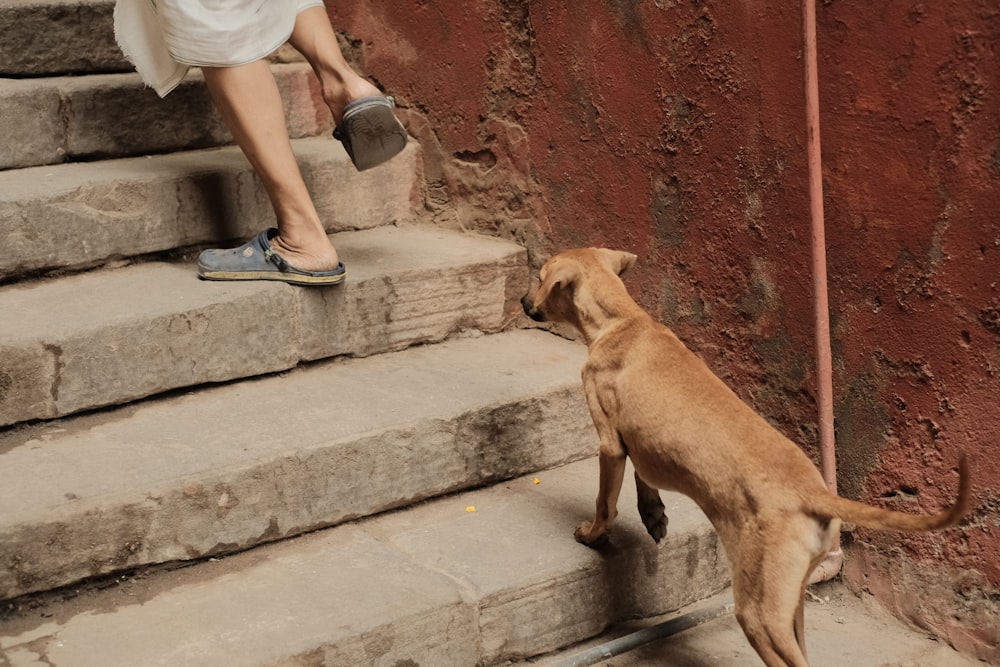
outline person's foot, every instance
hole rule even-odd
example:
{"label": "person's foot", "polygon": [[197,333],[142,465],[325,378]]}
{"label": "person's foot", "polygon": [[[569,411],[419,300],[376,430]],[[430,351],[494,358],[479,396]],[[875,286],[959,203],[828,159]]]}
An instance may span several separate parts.
{"label": "person's foot", "polygon": [[339,126],[342,121],[344,108],[349,104],[362,98],[382,95],[381,91],[374,85],[362,77],[356,75],[341,84],[333,87],[325,87],[323,91],[323,97],[332,114],[335,126]]}
{"label": "person's foot", "polygon": [[339,257],[335,248],[325,236],[321,240],[317,239],[310,243],[297,245],[290,243],[279,234],[270,239],[270,244],[273,250],[292,266],[303,271],[328,271],[333,270],[339,265]]}
{"label": "person's foot", "polygon": [[[198,260],[198,276],[207,280],[273,280],[302,285],[335,285],[344,281],[347,273],[344,265],[335,260],[336,264],[333,268],[306,269],[292,264],[271,242],[277,239],[278,230],[270,227],[239,247],[227,249],[210,249],[202,251]],[[306,252],[296,256],[296,262],[316,262],[316,267],[321,266],[314,254]]]}

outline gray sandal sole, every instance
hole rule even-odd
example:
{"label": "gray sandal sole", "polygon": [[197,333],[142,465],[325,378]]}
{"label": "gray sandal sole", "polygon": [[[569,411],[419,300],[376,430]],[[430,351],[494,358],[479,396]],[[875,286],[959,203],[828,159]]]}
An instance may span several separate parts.
{"label": "gray sandal sole", "polygon": [[391,97],[376,96],[359,99],[347,105],[344,110],[342,122],[333,132],[333,136],[341,141],[355,166],[360,171],[370,169],[387,161],[402,151],[407,144],[408,136],[405,129],[396,117],[393,111],[395,104]]}

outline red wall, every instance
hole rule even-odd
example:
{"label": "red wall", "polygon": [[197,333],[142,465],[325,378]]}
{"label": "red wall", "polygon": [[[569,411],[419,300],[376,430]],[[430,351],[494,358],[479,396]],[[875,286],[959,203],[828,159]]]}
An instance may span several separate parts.
{"label": "red wall", "polygon": [[[330,4],[331,17],[360,67],[398,98],[409,128],[425,148],[428,214],[440,222],[508,236],[527,244],[536,263],[548,252],[573,245],[606,245],[636,251],[641,261],[627,281],[637,300],[667,323],[746,399],[817,458],[800,19],[798,3],[613,0],[540,3],[473,0],[467,2],[372,0]],[[995,0],[827,0],[818,7],[820,89],[840,491],[847,496],[912,511],[934,511],[954,497],[957,451],[969,452],[977,506],[961,527],[943,534],[904,536],[859,530],[846,536],[848,582],[871,592],[892,609],[974,655],[1000,657],[1000,455],[1000,224],[1000,7]]]}

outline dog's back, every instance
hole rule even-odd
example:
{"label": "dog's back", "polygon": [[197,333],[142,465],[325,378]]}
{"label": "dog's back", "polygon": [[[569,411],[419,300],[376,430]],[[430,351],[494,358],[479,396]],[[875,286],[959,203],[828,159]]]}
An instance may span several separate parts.
{"label": "dog's back", "polygon": [[[828,493],[818,469],[800,448],[763,419],[710,370],[666,325],[658,322],[640,308],[618,280],[602,288],[614,294],[612,311],[619,321],[592,344],[584,371],[601,377],[596,386],[613,386],[616,401],[617,427],[637,471],[649,483],[661,489],[678,491],[695,498],[710,518],[731,512],[731,507],[715,507],[733,501],[729,491],[716,498],[711,487],[742,486],[747,503],[759,508],[770,502],[801,504],[796,509],[820,519],[839,519],[870,528],[915,532],[938,530],[953,526],[966,514],[971,503],[971,482],[966,455],[959,454],[959,488],[956,501],[940,513],[921,515],[878,508]],[[747,455],[737,457],[744,464],[735,468],[731,443]],[[783,498],[790,489],[789,480],[795,480],[793,497]]]}

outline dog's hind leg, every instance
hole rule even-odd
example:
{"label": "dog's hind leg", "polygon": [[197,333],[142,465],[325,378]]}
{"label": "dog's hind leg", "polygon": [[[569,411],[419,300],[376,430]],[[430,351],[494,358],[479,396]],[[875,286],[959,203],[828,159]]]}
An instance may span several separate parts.
{"label": "dog's hind leg", "polygon": [[793,626],[795,637],[802,655],[804,659],[808,662],[808,657],[805,642],[804,609],[805,600],[804,599],[805,586],[803,586],[796,611]]}
{"label": "dog's hind leg", "polygon": [[738,575],[734,573],[733,582],[737,619],[752,646],[768,667],[808,667],[805,651],[802,599],[804,581],[812,558],[803,550],[792,547],[783,553],[771,550],[741,555]]}
{"label": "dog's hind leg", "polygon": [[737,603],[736,617],[751,645],[768,667],[810,667],[799,643],[800,637],[796,636],[795,610],[791,609],[785,619],[772,618],[763,616],[764,612],[760,605],[752,604],[749,609],[743,608]]}
{"label": "dog's hind leg", "polygon": [[812,528],[816,532],[817,542],[813,545],[816,549],[808,568],[802,580],[795,617],[794,630],[803,657],[808,658],[805,643],[804,610],[805,602],[805,594],[814,570],[825,561],[828,551],[835,543],[840,531],[841,523],[839,519],[822,520],[814,519],[815,523]]}
{"label": "dog's hind leg", "polygon": [[638,471],[635,476],[638,512],[649,534],[655,542],[659,543],[667,535],[668,518],[665,514],[665,507],[660,497],[658,489],[649,485],[639,477]]}

